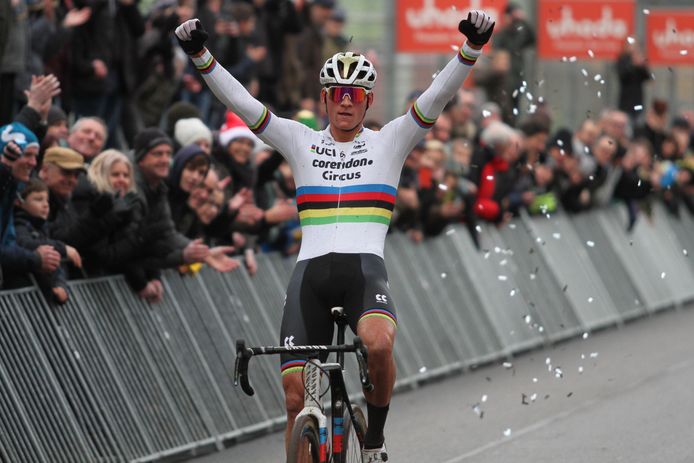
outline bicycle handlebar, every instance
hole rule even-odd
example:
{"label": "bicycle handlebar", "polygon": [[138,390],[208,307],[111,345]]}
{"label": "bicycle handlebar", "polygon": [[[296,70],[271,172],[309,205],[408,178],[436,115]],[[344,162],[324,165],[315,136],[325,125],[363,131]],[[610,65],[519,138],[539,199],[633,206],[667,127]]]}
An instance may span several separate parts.
{"label": "bicycle handlebar", "polygon": [[268,347],[246,347],[244,339],[239,339],[236,343],[236,355],[234,381],[235,386],[241,385],[242,390],[249,396],[254,396],[254,390],[250,384],[248,373],[248,367],[251,357],[259,355],[273,355],[287,353],[291,353],[314,354],[324,352],[328,353],[333,352],[354,352],[356,355],[360,373],[360,378],[363,388],[368,392],[372,391],[374,387],[369,378],[368,369],[368,350],[359,337],[355,337],[352,344],[326,346],[324,345],[302,346]]}

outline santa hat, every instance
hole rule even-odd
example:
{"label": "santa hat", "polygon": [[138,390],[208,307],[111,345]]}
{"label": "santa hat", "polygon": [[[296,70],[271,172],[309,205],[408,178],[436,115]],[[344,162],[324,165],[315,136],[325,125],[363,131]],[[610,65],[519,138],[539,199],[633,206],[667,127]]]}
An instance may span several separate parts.
{"label": "santa hat", "polygon": [[182,146],[187,146],[193,144],[202,139],[207,140],[211,145],[212,139],[212,134],[209,128],[205,125],[201,119],[197,118],[184,118],[179,120],[175,123],[174,134],[175,140]]}
{"label": "santa hat", "polygon": [[245,138],[250,139],[253,143],[255,148],[260,142],[260,141],[239,116],[230,111],[227,111],[226,116],[226,121],[220,130],[219,137],[220,144],[225,147],[233,141],[239,138]]}

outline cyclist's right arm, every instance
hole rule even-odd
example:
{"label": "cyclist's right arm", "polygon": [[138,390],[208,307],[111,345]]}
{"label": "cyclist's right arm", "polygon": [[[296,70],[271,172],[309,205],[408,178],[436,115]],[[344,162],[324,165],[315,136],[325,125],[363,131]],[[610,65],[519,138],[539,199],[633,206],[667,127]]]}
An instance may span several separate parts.
{"label": "cyclist's right arm", "polygon": [[[277,117],[273,114],[260,102],[253,97],[238,80],[229,73],[223,66],[219,65],[207,48],[203,48],[198,53],[190,55],[192,61],[215,96],[228,108],[241,117],[255,134],[264,141],[280,152],[289,160],[293,152],[294,137],[298,134],[302,134],[307,127],[295,121]],[[181,25],[177,30],[176,34],[180,41],[189,39],[188,35],[184,36]],[[191,20],[186,23],[194,22],[197,20]]]}

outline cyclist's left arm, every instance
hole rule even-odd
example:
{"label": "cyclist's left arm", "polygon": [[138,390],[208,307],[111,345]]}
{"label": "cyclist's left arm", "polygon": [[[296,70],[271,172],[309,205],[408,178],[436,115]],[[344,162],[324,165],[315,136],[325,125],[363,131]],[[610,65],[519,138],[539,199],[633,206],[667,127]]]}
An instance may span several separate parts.
{"label": "cyclist's left arm", "polygon": [[387,124],[381,131],[384,135],[389,134],[395,142],[395,153],[404,160],[414,146],[423,139],[427,132],[433,125],[445,106],[455,95],[468,75],[477,59],[481,54],[481,50],[470,47],[466,41],[455,56],[436,76],[429,87],[419,96],[407,113]]}

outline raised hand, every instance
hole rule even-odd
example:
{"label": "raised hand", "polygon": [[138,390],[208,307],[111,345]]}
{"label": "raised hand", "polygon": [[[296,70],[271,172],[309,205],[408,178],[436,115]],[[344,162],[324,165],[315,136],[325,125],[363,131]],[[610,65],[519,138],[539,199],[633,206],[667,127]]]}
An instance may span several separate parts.
{"label": "raised hand", "polygon": [[465,35],[469,43],[480,47],[484,45],[490,40],[494,27],[495,23],[487,13],[479,10],[474,10],[469,12],[467,18],[461,21],[458,28],[461,33]]}
{"label": "raised hand", "polygon": [[204,49],[204,45],[209,35],[204,29],[199,20],[194,18],[184,22],[175,29],[175,34],[181,48],[189,55],[197,55]]}

